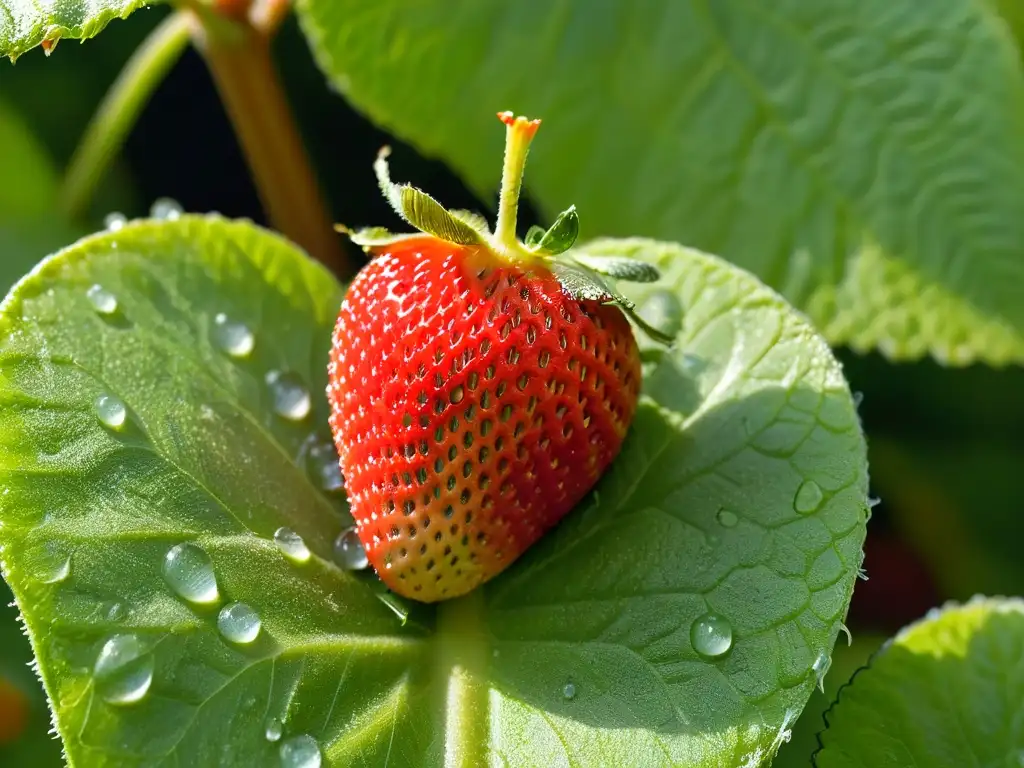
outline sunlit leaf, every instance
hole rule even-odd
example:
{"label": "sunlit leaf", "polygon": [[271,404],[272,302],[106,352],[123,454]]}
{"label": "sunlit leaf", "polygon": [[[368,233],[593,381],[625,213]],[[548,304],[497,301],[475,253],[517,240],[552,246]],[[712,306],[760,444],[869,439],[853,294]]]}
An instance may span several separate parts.
{"label": "sunlit leaf", "polygon": [[1009,33],[982,4],[969,0],[844,0],[825,4],[802,0],[647,3],[616,0],[595,6],[592,0],[502,2],[498,0],[298,0],[301,19],[322,68],[345,96],[387,129],[448,162],[483,196],[496,189],[501,136],[492,127],[493,111],[509,109],[545,120],[532,149],[528,188],[549,218],[569,202],[576,203],[588,237],[645,235],[689,244],[724,256],[759,275],[812,317],[830,341],[905,359],[931,354],[950,364],[1024,362],[1024,258],[1024,141],[1024,73]]}

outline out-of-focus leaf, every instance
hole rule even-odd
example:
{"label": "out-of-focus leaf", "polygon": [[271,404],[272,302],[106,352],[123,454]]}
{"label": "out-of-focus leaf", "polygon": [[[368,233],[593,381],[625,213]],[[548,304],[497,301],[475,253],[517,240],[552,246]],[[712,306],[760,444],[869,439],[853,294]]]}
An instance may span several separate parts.
{"label": "out-of-focus leaf", "polygon": [[646,236],[686,243],[724,256],[758,274],[811,316],[831,341],[905,360],[930,354],[950,364],[1024,362],[1023,258],[1024,224],[1024,77],[1009,34],[976,0],[843,0],[826,4],[804,0],[679,2],[503,0],[300,0],[297,7],[322,69],[352,102],[386,128],[445,159],[482,195],[496,187],[500,136],[489,126],[495,111],[509,109],[546,120],[532,151],[529,187],[547,217],[575,202],[589,235]]}

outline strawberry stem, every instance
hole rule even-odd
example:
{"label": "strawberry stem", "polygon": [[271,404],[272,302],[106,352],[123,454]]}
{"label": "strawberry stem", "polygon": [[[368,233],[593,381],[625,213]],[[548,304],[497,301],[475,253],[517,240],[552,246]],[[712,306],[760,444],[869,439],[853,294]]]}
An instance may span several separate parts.
{"label": "strawberry stem", "polygon": [[499,118],[507,127],[503,171],[495,236],[497,243],[512,252],[520,250],[516,236],[518,206],[524,170],[530,144],[542,121],[513,116],[512,112],[497,113]]}
{"label": "strawberry stem", "polygon": [[437,679],[447,682],[438,692],[443,698],[437,702],[438,711],[444,712],[444,764],[453,768],[476,768],[487,763],[485,747],[489,742],[489,727],[490,723],[488,678],[490,654],[484,621],[485,609],[482,589],[478,588],[461,597],[446,601],[438,605],[437,633],[435,637]]}

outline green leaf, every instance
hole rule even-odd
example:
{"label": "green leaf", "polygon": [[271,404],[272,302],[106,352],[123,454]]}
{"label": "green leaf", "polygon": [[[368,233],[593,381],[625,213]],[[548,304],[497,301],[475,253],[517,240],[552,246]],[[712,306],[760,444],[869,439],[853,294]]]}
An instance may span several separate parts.
{"label": "green leaf", "polygon": [[57,192],[57,173],[46,150],[10,104],[0,98],[0,293],[6,294],[7,290],[38,261],[49,252],[81,234],[54,214]]}
{"label": "green leaf", "polygon": [[[10,741],[0,738],[0,766],[31,766],[35,768],[58,768],[64,765],[60,744],[50,733],[49,713],[42,687],[29,665],[32,661],[31,649],[22,627],[17,621],[17,611],[9,606],[13,598],[4,584],[0,581],[0,700],[13,695],[22,700],[25,716],[24,729],[18,737]],[[0,731],[9,734],[11,725],[0,720]],[[3,706],[2,717],[10,717],[9,710]]]}
{"label": "green leaf", "polygon": [[51,160],[42,144],[34,137],[30,129],[10,105],[0,98],[0,218],[14,219],[42,214],[53,205],[57,192],[57,176]]}
{"label": "green leaf", "polygon": [[60,39],[69,38],[83,40],[96,36],[114,18],[126,18],[135,10],[156,4],[161,0],[91,0],[86,3],[79,0],[54,0],[44,3],[33,0],[0,0],[0,57],[7,56],[13,61],[23,53],[45,42],[55,46]]}
{"label": "green leaf", "polygon": [[580,225],[578,214],[574,205],[558,215],[551,227],[539,237],[534,236],[534,243],[530,244],[532,249],[536,252],[552,255],[560,254],[570,249],[578,238]]}
{"label": "green leaf", "polygon": [[529,228],[524,239],[524,244],[529,248],[534,250],[546,233],[546,230],[539,226],[534,225]]}
{"label": "green leaf", "polygon": [[478,221],[474,219],[467,220],[466,213],[453,214],[428,194],[408,184],[397,184],[391,181],[387,158],[390,153],[390,147],[383,147],[374,164],[374,168],[381,191],[399,216],[420,231],[455,244],[468,245],[480,245],[485,243],[483,234],[477,227]]}
{"label": "green leaf", "polygon": [[632,307],[632,303],[619,294],[597,273],[581,264],[568,260],[552,261],[548,266],[559,281],[564,289],[573,299],[583,301],[592,300],[614,302],[620,302],[627,307]]}
{"label": "green leaf", "polygon": [[963,606],[950,606],[901,631],[839,695],[837,702],[826,715],[828,727],[821,735],[822,748],[814,758],[817,768],[901,768],[912,765],[934,768],[961,768],[965,766],[1018,766],[1024,758],[1024,726],[1020,717],[1024,691],[1024,601],[1017,599],[976,599]]}
{"label": "green leaf", "polygon": [[583,250],[573,251],[572,258],[582,264],[599,273],[618,280],[647,283],[657,281],[660,276],[659,271],[650,264],[635,259],[613,256],[594,256]]}
{"label": "green leaf", "polygon": [[880,350],[894,360],[931,354],[945,363],[1024,363],[1024,261],[1020,254],[1024,232],[1024,74],[1009,34],[974,0],[869,0],[837,3],[716,1],[655,4],[613,0],[595,14],[592,0],[463,3],[455,13],[449,0],[423,0],[410,9],[406,0],[298,0],[301,20],[323,70],[352,103],[390,131],[451,164],[481,196],[494,193],[501,139],[491,125],[494,111],[510,108],[545,120],[531,151],[529,188],[542,213],[551,216],[565,200],[574,200],[593,235],[642,235],[691,244],[753,270],[807,313],[833,343]]}
{"label": "green leaf", "polygon": [[[0,314],[0,533],[4,571],[25,616],[72,764],[99,768],[144,765],[276,765],[280,747],[305,733],[330,765],[765,766],[807,700],[840,628],[861,559],[867,492],[865,447],[850,393],[825,343],[784,301],[741,270],[692,250],[640,241],[605,244],[662,269],[661,283],[629,287],[641,304],[656,290],[670,290],[682,308],[677,344],[648,370],[644,399],[619,457],[589,499],[503,574],[465,599],[419,609],[405,624],[380,598],[377,579],[344,571],[332,562],[332,541],[348,522],[341,504],[321,489],[308,445],[326,438],[325,364],[341,291],[326,272],[284,242],[247,224],[187,216],[176,222],[140,222],[87,239],[54,257],[15,289]],[[211,558],[220,602],[205,606],[183,601],[161,573],[166,554],[181,541],[198,544]],[[263,620],[259,637],[249,645],[229,642],[217,632],[217,611],[235,600],[249,605]],[[312,414],[295,422],[276,413],[273,370],[293,372],[312,395]],[[231,357],[222,346],[220,312],[253,330],[255,343],[248,356]],[[306,563],[290,562],[271,540],[279,525],[297,530],[313,554]],[[120,397],[128,415],[118,429],[97,419],[97,397]],[[115,313],[97,314],[87,293],[97,283],[118,299]],[[111,704],[137,691],[152,663],[152,685],[134,704]],[[127,666],[110,673],[109,642],[127,652]],[[284,720],[282,741],[266,740],[267,717]]]}
{"label": "green leaf", "polygon": [[863,668],[887,638],[875,633],[857,632],[850,643],[844,635],[839,635],[822,687],[813,692],[806,707],[793,728],[791,738],[783,744],[778,754],[772,763],[771,768],[808,768],[811,764],[812,755],[819,749],[818,734],[824,729],[824,713],[834,701],[839,691],[859,669]]}

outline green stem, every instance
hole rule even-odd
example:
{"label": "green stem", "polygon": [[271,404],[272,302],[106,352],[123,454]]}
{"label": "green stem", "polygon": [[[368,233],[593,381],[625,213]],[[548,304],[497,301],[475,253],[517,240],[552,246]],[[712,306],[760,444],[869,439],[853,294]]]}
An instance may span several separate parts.
{"label": "green stem", "polygon": [[540,124],[539,120],[528,120],[522,117],[514,117],[510,111],[497,115],[506,125],[506,141],[498,215],[495,231],[495,239],[497,243],[511,250],[517,250],[516,231],[519,198],[521,191],[523,175],[530,144]]}
{"label": "green stem", "polygon": [[333,227],[323,198],[272,60],[268,35],[246,23],[228,22],[195,5],[193,36],[197,47],[204,56],[245,155],[263,206],[273,226],[341,276],[353,275],[358,266],[348,260]]}
{"label": "green stem", "polygon": [[483,622],[483,590],[477,589],[463,597],[445,602],[439,606],[436,641],[439,679],[448,681],[440,712],[445,712],[444,768],[476,768],[488,763],[490,721],[489,704],[489,688],[487,684],[487,640]]}
{"label": "green stem", "polygon": [[189,19],[184,13],[176,12],[163,19],[131,57],[101,103],[70,163],[60,193],[60,210],[71,219],[82,215],[95,189],[154,91],[181,56],[189,40]]}

